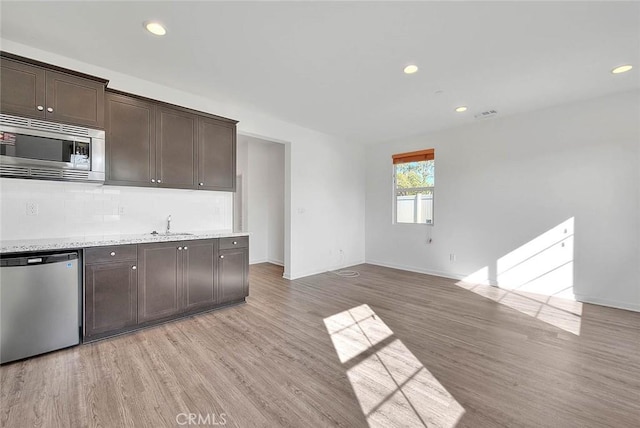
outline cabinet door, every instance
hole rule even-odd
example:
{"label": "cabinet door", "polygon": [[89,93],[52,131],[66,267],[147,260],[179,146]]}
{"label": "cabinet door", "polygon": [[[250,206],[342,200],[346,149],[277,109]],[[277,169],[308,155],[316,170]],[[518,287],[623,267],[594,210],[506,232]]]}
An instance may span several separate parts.
{"label": "cabinet door", "polygon": [[194,188],[195,176],[195,152],[197,116],[179,110],[163,107],[156,107],[156,168],[157,182],[160,187],[183,188]]}
{"label": "cabinet door", "polygon": [[214,240],[200,240],[184,242],[183,253],[183,284],[185,307],[187,311],[200,308],[211,307],[216,303],[215,272],[215,255],[216,249]]}
{"label": "cabinet door", "polygon": [[182,252],[178,250],[178,243],[173,242],[169,243],[145,244],[138,245],[138,323],[164,318],[179,313],[181,309],[180,301],[181,297],[180,290],[181,262]]}
{"label": "cabinet door", "polygon": [[102,333],[113,332],[137,324],[137,272],[134,261],[86,265],[85,270],[85,319],[84,324],[85,336],[89,337]]}
{"label": "cabinet door", "polygon": [[218,303],[223,303],[240,300],[248,296],[248,248],[237,248],[239,249],[220,250],[218,258],[218,286],[219,294]]}
{"label": "cabinet door", "polygon": [[33,117],[43,119],[45,116],[45,70],[41,68],[18,62],[4,58],[0,59],[1,70],[0,71],[0,112],[13,115]]}
{"label": "cabinet door", "polygon": [[198,131],[198,188],[210,190],[235,191],[236,167],[236,130],[235,125],[209,118],[199,117],[198,122],[199,126]]}
{"label": "cabinet door", "polygon": [[62,73],[46,71],[46,103],[45,108],[47,120],[63,122],[94,128],[104,128],[104,95],[105,85],[102,83]]}
{"label": "cabinet door", "polygon": [[106,121],[106,176],[108,184],[119,184],[141,186],[155,186],[155,136],[155,105],[135,98],[107,92],[105,117]]}

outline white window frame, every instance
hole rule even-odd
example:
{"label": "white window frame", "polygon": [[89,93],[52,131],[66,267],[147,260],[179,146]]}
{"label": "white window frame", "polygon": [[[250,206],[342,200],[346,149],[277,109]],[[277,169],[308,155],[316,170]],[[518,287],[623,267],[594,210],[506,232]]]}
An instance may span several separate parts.
{"label": "white window frame", "polygon": [[[392,186],[393,193],[392,194],[392,223],[398,225],[420,225],[433,226],[435,222],[435,186],[427,187],[405,188],[401,189],[402,192],[425,191],[430,191],[432,196],[432,211],[431,222],[417,223],[419,222],[399,222],[397,218],[398,216],[398,205],[397,201],[398,193],[396,172],[397,164],[392,164],[393,171],[392,178],[393,185]],[[435,183],[435,176],[434,181]]]}

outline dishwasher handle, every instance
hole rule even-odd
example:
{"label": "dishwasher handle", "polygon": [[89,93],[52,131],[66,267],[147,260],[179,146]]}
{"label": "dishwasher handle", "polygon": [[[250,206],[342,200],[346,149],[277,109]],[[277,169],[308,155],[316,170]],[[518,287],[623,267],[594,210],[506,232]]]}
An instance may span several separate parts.
{"label": "dishwasher handle", "polygon": [[21,266],[26,266],[46,264],[65,262],[78,259],[78,252],[66,252],[68,253],[48,254],[36,254],[29,256],[9,257],[0,259],[0,267]]}

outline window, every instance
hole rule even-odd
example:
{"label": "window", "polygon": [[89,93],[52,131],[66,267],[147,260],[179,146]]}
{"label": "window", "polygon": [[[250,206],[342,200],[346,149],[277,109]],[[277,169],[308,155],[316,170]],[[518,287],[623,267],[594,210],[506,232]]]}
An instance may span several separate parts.
{"label": "window", "polygon": [[395,223],[433,224],[433,209],[435,153],[434,148],[420,151],[398,154],[392,156],[394,168],[394,201]]}

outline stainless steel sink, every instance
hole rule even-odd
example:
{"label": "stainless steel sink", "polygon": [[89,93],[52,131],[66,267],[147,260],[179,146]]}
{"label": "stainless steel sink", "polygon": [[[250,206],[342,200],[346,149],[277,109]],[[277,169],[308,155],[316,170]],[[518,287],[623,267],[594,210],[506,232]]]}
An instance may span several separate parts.
{"label": "stainless steel sink", "polygon": [[194,234],[185,232],[184,233],[176,232],[167,232],[159,233],[156,231],[154,231],[149,234],[156,236],[190,236]]}

